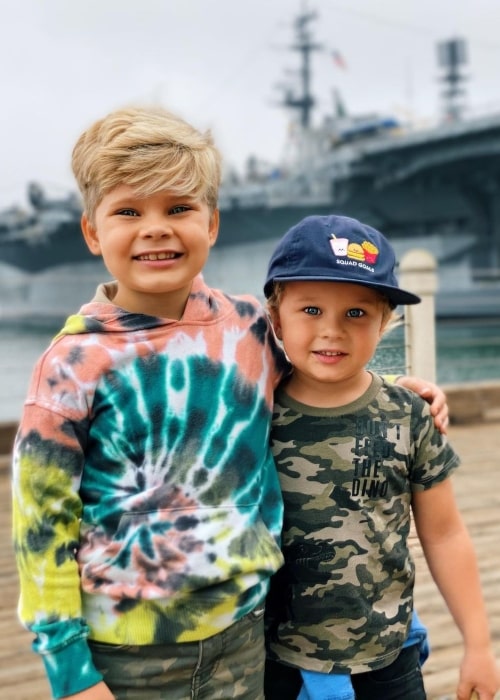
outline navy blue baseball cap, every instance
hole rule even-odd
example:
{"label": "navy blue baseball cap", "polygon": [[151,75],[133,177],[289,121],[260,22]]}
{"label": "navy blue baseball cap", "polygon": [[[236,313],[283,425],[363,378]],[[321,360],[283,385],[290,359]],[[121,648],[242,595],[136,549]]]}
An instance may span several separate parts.
{"label": "navy blue baseball cap", "polygon": [[420,297],[399,287],[394,271],[396,260],[394,250],[385,237],[375,229],[352,218],[337,215],[321,216],[308,216],[291,228],[279,241],[270,259],[264,289],[265,296],[270,297],[274,282],[299,281],[317,281],[348,282],[367,286],[382,292],[393,306],[415,304],[421,301]]}

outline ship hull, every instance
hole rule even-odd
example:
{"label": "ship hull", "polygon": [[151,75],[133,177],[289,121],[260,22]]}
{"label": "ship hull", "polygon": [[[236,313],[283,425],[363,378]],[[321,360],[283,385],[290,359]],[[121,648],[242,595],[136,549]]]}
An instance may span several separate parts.
{"label": "ship hull", "polygon": [[24,272],[35,273],[65,264],[74,264],[91,261],[93,257],[86,245],[81,232],[79,217],[74,220],[60,224],[50,234],[27,237],[4,236],[0,241],[0,262]]}
{"label": "ship hull", "polygon": [[[290,153],[284,162],[260,167],[258,159],[249,158],[246,175],[229,174],[220,191],[221,220],[218,240],[207,266],[209,280],[231,292],[247,291],[260,294],[260,282],[273,244],[293,225],[310,214],[339,214],[354,217],[382,231],[397,248],[398,259],[408,247],[426,247],[438,262],[440,286],[437,308],[439,315],[452,308],[454,313],[480,313],[481,303],[491,316],[497,313],[500,283],[500,131],[500,113],[461,120],[457,111],[454,117],[432,127],[414,129],[387,115],[348,115],[341,101],[335,100],[336,108],[316,127],[311,116],[315,100],[309,92],[312,53],[320,48],[307,27],[317,16],[307,12],[296,17],[294,49],[301,49],[300,91],[286,90],[283,106],[295,113],[289,140]],[[80,205],[74,196],[61,201],[50,199],[36,182],[27,189],[32,210],[21,224],[14,209],[0,213],[0,261],[20,275],[29,289],[41,281],[61,279],[62,270],[70,284],[80,265],[89,270],[103,269],[87,249],[80,230]],[[448,293],[449,302],[441,302]]]}

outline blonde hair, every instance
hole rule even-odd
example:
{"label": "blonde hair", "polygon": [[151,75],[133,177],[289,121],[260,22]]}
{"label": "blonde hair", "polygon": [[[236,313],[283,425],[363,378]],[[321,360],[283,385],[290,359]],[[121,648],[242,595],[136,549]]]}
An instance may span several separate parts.
{"label": "blonde hair", "polygon": [[207,203],[211,211],[216,210],[221,176],[221,156],[213,141],[210,131],[200,132],[181,118],[160,107],[129,107],[112,112],[96,122],[81,135],[75,145],[72,155],[72,169],[82,196],[84,209],[89,220],[93,223],[96,208],[105,194],[121,184],[129,185],[140,196],[148,196],[167,189],[178,195],[198,198]]}
{"label": "blonde hair", "polygon": [[[401,324],[402,320],[401,316],[397,313],[393,306],[383,294],[383,292],[378,294],[383,305],[382,316],[383,327],[382,332],[382,336]],[[270,295],[267,300],[267,309],[272,320],[278,314],[281,301],[285,288],[287,282],[275,281]]]}

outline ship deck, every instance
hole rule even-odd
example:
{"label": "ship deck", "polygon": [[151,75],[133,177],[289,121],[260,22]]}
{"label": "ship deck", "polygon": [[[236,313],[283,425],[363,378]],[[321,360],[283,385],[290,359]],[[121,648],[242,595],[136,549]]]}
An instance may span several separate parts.
{"label": "ship deck", "polygon": [[[455,475],[455,488],[458,501],[476,548],[487,608],[490,617],[496,655],[500,659],[500,549],[500,469],[498,463],[500,448],[500,416],[479,423],[451,426],[450,440],[462,457],[463,465]],[[40,659],[30,651],[30,635],[21,628],[17,620],[15,611],[18,592],[17,579],[10,542],[10,482],[8,457],[0,457],[0,534],[3,545],[0,551],[0,589],[2,593],[0,604],[0,682],[3,697],[19,700],[50,700],[50,695]],[[461,652],[460,636],[432,580],[417,542],[413,541],[417,570],[415,598],[419,614],[429,629],[432,652],[424,667],[428,700],[452,700],[455,696]]]}

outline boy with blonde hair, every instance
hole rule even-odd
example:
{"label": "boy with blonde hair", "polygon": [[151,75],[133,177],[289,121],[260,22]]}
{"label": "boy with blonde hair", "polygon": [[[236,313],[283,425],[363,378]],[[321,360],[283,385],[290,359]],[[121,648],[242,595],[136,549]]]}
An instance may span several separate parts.
{"label": "boy with blonde hair", "polygon": [[[35,634],[34,649],[42,655],[54,698],[86,700],[180,699],[261,698],[264,666],[263,607],[270,577],[283,564],[279,543],[283,504],[269,443],[273,391],[288,366],[275,343],[265,311],[252,296],[233,297],[205,285],[201,272],[218,233],[217,197],[221,171],[220,157],[209,133],[202,133],[167,111],[154,108],[131,108],[115,111],[83,132],[73,151],[73,170],[85,203],[81,229],[90,251],[102,257],[114,281],[100,286],[94,299],[73,314],[35,366],[15,444],[13,488],[14,536],[21,587],[19,610],[21,621]],[[411,385],[431,393],[437,421],[447,419],[442,393],[435,386],[416,381]]]}

